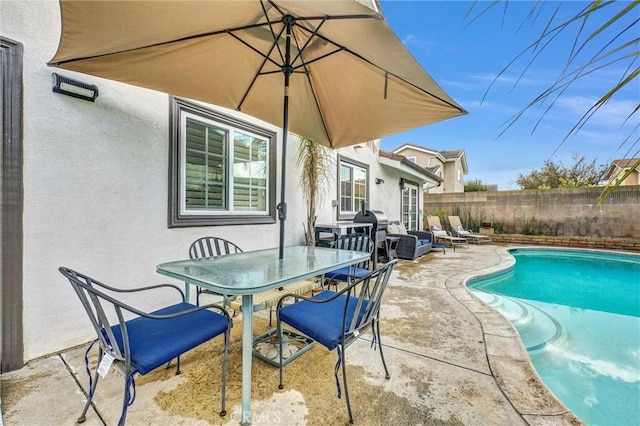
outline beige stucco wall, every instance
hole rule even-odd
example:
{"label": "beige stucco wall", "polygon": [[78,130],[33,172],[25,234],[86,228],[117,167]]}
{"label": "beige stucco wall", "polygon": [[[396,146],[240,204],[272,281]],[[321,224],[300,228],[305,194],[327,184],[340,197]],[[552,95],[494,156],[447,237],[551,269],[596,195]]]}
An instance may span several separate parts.
{"label": "beige stucco wall", "polygon": [[640,173],[638,172],[633,172],[623,181],[622,185],[640,185]]}
{"label": "beige stucco wall", "polygon": [[621,186],[609,196],[605,202],[599,205],[593,205],[603,190],[598,187],[588,188],[461,193],[453,194],[434,194],[425,196],[424,210],[428,213],[444,212],[464,216],[469,213],[472,218],[482,219],[488,222],[500,220],[505,222],[506,228],[511,234],[520,232],[524,223],[532,220],[555,227],[561,236],[617,238],[640,238],[640,186]]}
{"label": "beige stucco wall", "polygon": [[[422,188],[423,177],[412,176],[396,168],[389,167],[378,162],[379,140],[374,143],[363,144],[358,147],[347,147],[336,151],[346,160],[350,160],[369,165],[369,192],[370,196],[367,205],[368,209],[383,211],[390,221],[401,219],[401,192],[399,184],[402,177]],[[337,218],[337,210],[331,204],[332,199],[337,201],[337,187],[335,183],[338,174],[334,167],[338,163],[334,161],[331,173],[333,179],[331,187],[325,193],[322,209],[318,215],[317,223],[335,222]],[[422,206],[423,197],[420,189],[418,205]],[[385,182],[378,184],[374,183],[376,178],[381,178]],[[422,227],[422,210],[420,210],[419,219]]]}
{"label": "beige stucco wall", "polygon": [[[171,282],[181,284],[155,273],[156,264],[187,257],[188,245],[199,236],[212,235],[230,239],[246,250],[277,247],[279,239],[279,224],[225,227],[167,228],[169,126],[169,96],[165,94],[89,76],[47,67],[46,62],[54,55],[59,38],[60,18],[58,0],[0,0],[0,35],[24,44],[24,265],[24,361],[85,342],[92,338],[92,330],[77,298],[57,270],[62,265],[79,270],[107,283],[123,287]],[[371,164],[370,208],[384,210],[393,220],[400,217],[399,173],[377,163],[375,150],[369,144],[360,149],[348,148],[341,150],[343,155]],[[287,157],[287,192],[288,213],[285,244],[304,244],[305,203],[298,185],[300,172],[297,166],[297,139],[290,136]],[[54,71],[99,87],[100,94],[95,104],[53,93],[51,75]],[[334,181],[319,211],[319,219],[333,221],[336,217],[330,201],[337,198]],[[277,155],[281,153],[281,132],[275,127],[237,112],[216,108],[221,112],[278,132]],[[159,299],[134,300],[143,308],[152,308],[167,302]],[[384,178],[385,184],[375,186],[374,177]],[[276,199],[280,200],[278,181]]]}

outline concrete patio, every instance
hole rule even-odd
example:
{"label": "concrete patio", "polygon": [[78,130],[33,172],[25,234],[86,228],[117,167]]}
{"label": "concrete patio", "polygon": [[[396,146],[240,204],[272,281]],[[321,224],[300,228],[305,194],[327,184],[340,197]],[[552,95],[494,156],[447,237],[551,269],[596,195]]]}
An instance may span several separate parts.
{"label": "concrete patio", "polygon": [[[370,348],[370,336],[365,336],[347,350],[349,383],[356,424],[367,425],[457,425],[580,424],[579,420],[554,398],[538,378],[515,331],[503,317],[486,306],[467,291],[463,282],[470,276],[490,273],[512,265],[505,246],[491,245],[472,246],[455,250],[433,251],[415,261],[400,261],[394,271],[381,311],[384,352],[392,378],[386,381],[378,352]],[[153,372],[136,380],[136,402],[129,408],[127,423],[131,425],[174,425],[237,424],[239,420],[240,347],[237,341],[231,347],[226,418],[219,417],[219,366],[208,357],[211,352],[195,350],[183,359],[181,376],[172,369]],[[277,389],[277,369],[257,359],[253,363],[253,425],[348,424],[345,402],[337,398],[333,368],[336,356],[318,345],[285,368],[285,390]],[[88,382],[84,366],[84,346],[32,361],[20,370],[0,376],[3,420],[5,425],[73,425],[83,406]],[[122,379],[113,371],[99,384],[94,409],[90,408],[85,425],[116,425],[121,406]],[[260,312],[256,321],[256,334],[267,327],[268,312]],[[240,316],[235,316],[234,332],[239,333]]]}

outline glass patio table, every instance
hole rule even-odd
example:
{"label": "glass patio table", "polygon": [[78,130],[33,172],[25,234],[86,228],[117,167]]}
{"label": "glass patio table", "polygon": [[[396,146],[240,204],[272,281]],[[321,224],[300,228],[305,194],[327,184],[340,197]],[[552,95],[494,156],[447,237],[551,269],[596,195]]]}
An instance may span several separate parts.
{"label": "glass patio table", "polygon": [[284,286],[288,284],[362,261],[369,257],[369,253],[346,250],[339,250],[320,247],[298,246],[284,247],[283,259],[279,259],[279,250],[276,248],[211,257],[167,262],[157,266],[158,273],[222,294],[242,296],[242,424],[251,424],[251,373],[253,333],[253,295],[265,291]]}

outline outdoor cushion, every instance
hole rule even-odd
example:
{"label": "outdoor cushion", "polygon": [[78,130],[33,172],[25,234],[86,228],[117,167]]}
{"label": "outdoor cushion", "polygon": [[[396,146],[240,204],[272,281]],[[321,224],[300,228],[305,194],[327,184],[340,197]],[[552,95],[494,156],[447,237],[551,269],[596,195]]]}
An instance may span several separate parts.
{"label": "outdoor cushion", "polygon": [[341,281],[348,281],[349,278],[354,279],[363,277],[372,272],[369,269],[350,266],[347,266],[342,268],[325,273],[325,278],[331,279],[335,279]]}
{"label": "outdoor cushion", "polygon": [[[201,310],[192,314],[161,320],[139,317],[126,322],[130,345],[132,364],[139,373],[143,375],[168,362],[183,353],[225,332],[228,326],[228,321],[226,317],[208,310]],[[192,303],[180,303],[152,312],[155,315],[168,315],[196,308]],[[111,328],[120,348],[124,348],[121,331],[119,325],[115,325]]]}
{"label": "outdoor cushion", "polygon": [[387,233],[392,234],[398,234],[398,226],[395,224],[389,224],[387,228]]}
{"label": "outdoor cushion", "polygon": [[435,230],[435,228],[432,232],[434,236],[438,237],[439,236],[448,236],[447,231],[441,230]]}
{"label": "outdoor cushion", "polygon": [[[295,328],[299,331],[320,343],[332,351],[340,342],[345,330],[341,330],[342,322],[345,304],[347,296],[344,294],[329,302],[323,303],[316,303],[308,301],[301,301],[284,307],[279,310],[280,320]],[[350,295],[347,310],[346,328],[348,328],[353,317],[358,298]],[[312,297],[312,299],[322,300],[330,298],[336,294],[334,291],[324,291]],[[361,315],[364,314],[364,309],[361,309]]]}
{"label": "outdoor cushion", "polygon": [[403,223],[399,223],[401,224],[396,225],[398,230],[397,234],[402,234],[406,235],[407,234],[407,230]]}
{"label": "outdoor cushion", "polygon": [[452,228],[457,234],[462,235],[471,235],[471,233],[470,232],[463,229],[461,225],[460,227],[459,225],[457,226],[453,226]]}
{"label": "outdoor cushion", "polygon": [[442,231],[442,227],[438,225],[432,225],[431,229],[433,230],[431,231]]}
{"label": "outdoor cushion", "polygon": [[431,241],[429,240],[423,239],[419,239],[417,242],[419,247],[420,246],[430,243],[429,242]]}

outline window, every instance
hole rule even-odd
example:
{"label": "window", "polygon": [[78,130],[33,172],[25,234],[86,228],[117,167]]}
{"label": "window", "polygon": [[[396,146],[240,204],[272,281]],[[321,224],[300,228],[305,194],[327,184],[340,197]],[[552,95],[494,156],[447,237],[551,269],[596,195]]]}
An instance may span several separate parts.
{"label": "window", "polygon": [[462,174],[461,170],[457,169],[456,170],[456,181],[458,182],[462,182]]}
{"label": "window", "polygon": [[408,159],[408,160],[414,163],[417,163],[417,157],[413,156],[410,156],[406,158]]}
{"label": "window", "polygon": [[275,223],[275,133],[218,113],[180,99],[172,98],[170,166],[171,170],[169,227],[184,226],[224,225]]}
{"label": "window", "polygon": [[418,204],[419,199],[418,196],[418,186],[405,181],[404,189],[402,189],[401,212],[402,221],[407,230],[418,230],[418,215],[419,211]]}
{"label": "window", "polygon": [[339,204],[338,219],[352,219],[361,207],[361,202],[367,200],[368,192],[368,183],[369,179],[367,166],[341,157],[339,157],[338,196]]}

